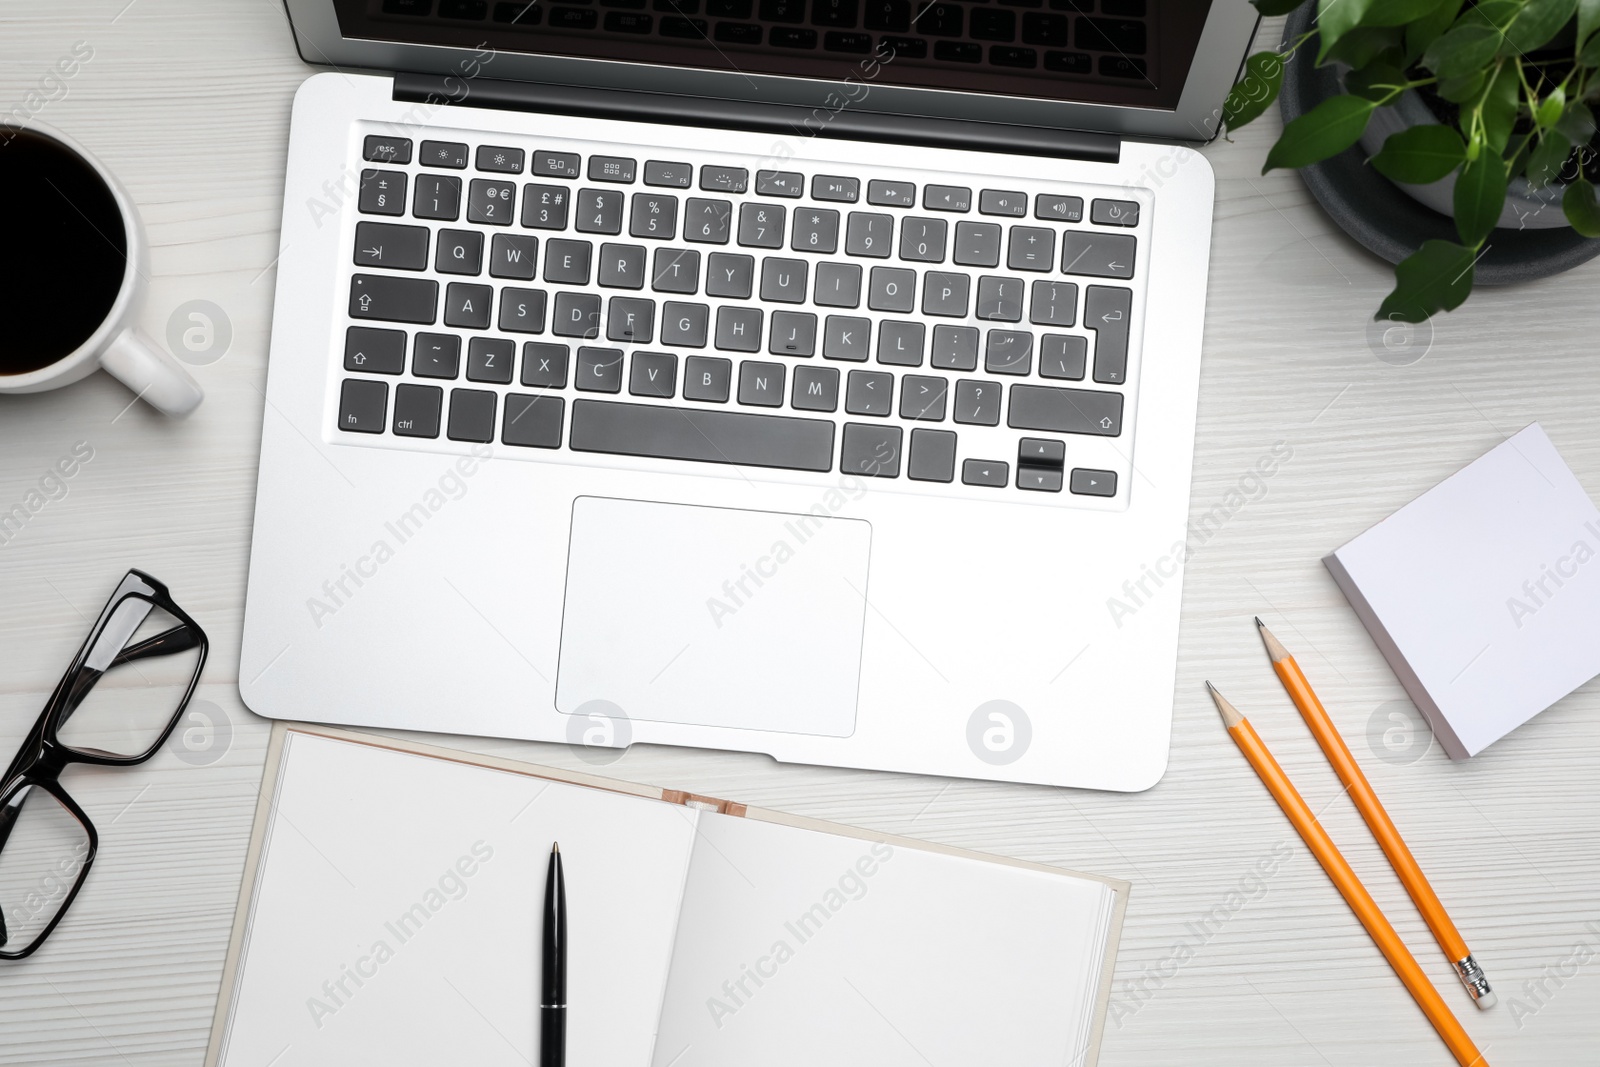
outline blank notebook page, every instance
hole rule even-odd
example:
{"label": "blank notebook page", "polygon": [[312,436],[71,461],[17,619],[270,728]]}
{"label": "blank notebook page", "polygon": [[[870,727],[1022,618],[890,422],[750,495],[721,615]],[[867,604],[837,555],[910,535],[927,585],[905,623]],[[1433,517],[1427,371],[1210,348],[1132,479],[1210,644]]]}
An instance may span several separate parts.
{"label": "blank notebook page", "polygon": [[569,912],[569,1063],[640,1067],[649,1065],[697,813],[680,806],[508,772],[290,731],[271,813],[221,1062],[229,1067],[508,1065],[535,1062],[541,910],[550,845],[559,839],[565,862]]}
{"label": "blank notebook page", "polygon": [[722,815],[702,813],[663,1008],[654,1067],[811,1067],[824,1064],[925,1067],[929,1064],[1071,1064],[1090,1046],[1094,1004],[1116,894],[1098,881]]}

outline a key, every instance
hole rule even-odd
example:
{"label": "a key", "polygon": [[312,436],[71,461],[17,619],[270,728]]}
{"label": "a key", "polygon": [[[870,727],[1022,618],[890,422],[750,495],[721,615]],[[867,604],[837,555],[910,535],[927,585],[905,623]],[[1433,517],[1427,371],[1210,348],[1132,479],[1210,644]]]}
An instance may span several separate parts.
{"label": "a key", "polygon": [[629,391],[631,395],[661,398],[672,398],[676,392],[677,357],[669,353],[641,351],[633,355],[629,375]]}
{"label": "a key", "polygon": [[634,193],[631,203],[629,227],[630,235],[637,238],[671,239],[676,235],[678,203],[677,197],[668,194],[648,193]]}
{"label": "a key", "polygon": [[467,359],[466,375],[467,381],[500,384],[510,384],[514,368],[516,344],[513,340],[502,338],[474,337],[469,340]]}
{"label": "a key", "polygon": [[989,267],[998,267],[1000,260],[1002,229],[999,224],[962,221],[956,225],[952,260],[959,265]]}
{"label": "a key", "polygon": [[683,393],[684,399],[716,403],[726,403],[730,397],[732,362],[724,358],[696,356],[686,360]]}
{"label": "a key", "polygon": [[1119,392],[1015,384],[1011,388],[1006,424],[1015,429],[1106,436],[1120,436],[1124,398]]}
{"label": "a key", "polygon": [[344,359],[344,368],[349,371],[388,374],[399,374],[404,372],[406,337],[405,331],[352,326],[347,329]]}
{"label": "a key", "polygon": [[542,342],[524,342],[522,355],[523,361],[520,382],[523,386],[550,389],[560,389],[566,386],[570,353],[568,345]]}
{"label": "a key", "polygon": [[784,396],[785,370],[783,364],[751,361],[745,361],[740,364],[739,375],[738,402],[743,405],[777,407],[782,405]]}
{"label": "a key", "polygon": [[622,288],[638,290],[644,288],[647,258],[644,246],[606,243],[600,246],[599,257],[598,284],[603,287]]}
{"label": "a key", "polygon": [[347,432],[378,433],[383,432],[387,405],[388,383],[381,381],[349,379],[342,383],[338,424],[340,429]]}
{"label": "a key", "polygon": [[522,173],[526,153],[521,149],[485,145],[477,147],[475,155],[476,170],[489,172],[515,174]]}
{"label": "a key", "polygon": [[901,399],[899,413],[902,419],[918,421],[943,421],[945,417],[948,381],[941,377],[917,375],[904,375],[901,385]]}
{"label": "a key", "polygon": [[974,371],[977,366],[979,339],[979,331],[972,327],[941,325],[934,327],[932,342],[931,365],[937,369],[963,371]]}
{"label": "a key", "polygon": [[923,323],[916,321],[885,319],[880,322],[877,357],[878,362],[889,365],[920,366],[923,362],[925,327]]}
{"label": "a key", "polygon": [[982,276],[979,280],[976,315],[980,319],[991,321],[1020,322],[1022,317],[1024,289],[1023,279],[994,276]]}
{"label": "a key", "polygon": [[441,387],[410,384],[401,384],[396,387],[392,428],[395,435],[431,439],[439,436],[444,391]]}
{"label": "a key", "polygon": [[762,260],[761,300],[788,303],[803,303],[806,297],[808,265],[800,260],[767,257]]}
{"label": "a key", "polygon": [[812,179],[812,198],[816,200],[855,203],[859,198],[859,179],[839,176],[817,175]]}
{"label": "a key", "polygon": [[718,309],[714,344],[716,348],[727,351],[746,352],[760,352],[763,320],[763,311],[757,307],[745,307],[723,306]]}
{"label": "a key", "polygon": [[492,225],[510,225],[513,220],[515,205],[515,183],[476,179],[470,183],[467,216],[469,222]]}
{"label": "a key", "polygon": [[686,201],[683,234],[685,240],[691,242],[725,244],[729,241],[732,216],[732,205],[731,201],[697,198],[690,198]]}
{"label": "a key", "polygon": [[578,178],[580,171],[580,158],[578,154],[537,151],[533,154],[533,161],[530,173],[561,178]]}
{"label": "a key", "polygon": [[492,236],[489,271],[490,277],[520,280],[534,280],[538,253],[538,238],[531,235],[497,233]]}
{"label": "a key", "polygon": [[354,259],[355,265],[406,270],[421,270],[426,268],[429,233],[426,227],[370,222],[362,221],[356,225]]}
{"label": "a key", "polygon": [[780,205],[747,203],[741,205],[737,241],[741,246],[767,248],[781,248],[783,244],[786,214],[786,208]]}
{"label": "a key", "polygon": [[845,406],[847,414],[858,415],[889,416],[893,403],[894,379],[892,373],[856,370],[849,372],[847,378]]}
{"label": "a key", "polygon": [[601,309],[601,298],[595,295],[567,292],[558,292],[555,297],[551,326],[551,332],[558,336],[592,339],[599,336]]}
{"label": "a key", "polygon": [[966,212],[971,210],[972,192],[970,188],[939,185],[927,185],[924,190],[923,207],[928,210],[955,212]]}
{"label": "a key", "polygon": [[447,229],[439,231],[434,268],[439,273],[463,275],[476,275],[480,273],[483,244],[483,232],[474,230],[454,230]]}
{"label": "a key", "polygon": [[494,290],[491,286],[451,282],[447,287],[443,320],[445,325],[464,328],[483,329],[489,327]]}
{"label": "a key", "polygon": [[904,313],[910,313],[915,305],[916,271],[908,269],[873,267],[869,276],[868,306],[871,310]]}
{"label": "a key", "polygon": [[899,252],[900,259],[918,262],[944,262],[948,227],[945,219],[910,217],[902,222]]}
{"label": "a key", "polygon": [[924,276],[922,310],[923,315],[963,318],[967,317],[970,300],[970,276],[963,274],[929,271]]}
{"label": "a key", "polygon": [[361,172],[358,199],[358,209],[361,213],[387,215],[403,215],[405,210],[405,197],[407,185],[407,174],[399,171],[368,169]]}
{"label": "a key", "polygon": [[1055,379],[1080,380],[1084,379],[1086,368],[1087,338],[1076,335],[1047,334],[1040,339],[1039,360],[1039,372],[1042,377]]}
{"label": "a key", "polygon": [[691,164],[656,161],[646,161],[644,172],[644,185],[651,186],[688,189],[691,185],[693,168]]}
{"label": "a key", "polygon": [[1132,235],[1074,231],[1064,234],[1061,270],[1067,274],[1126,279],[1133,277],[1137,238]]}
{"label": "a key", "polygon": [[459,178],[443,175],[419,174],[414,187],[412,214],[416,217],[433,220],[455,221],[460,214],[461,182]]}
{"label": "a key", "polygon": [[997,383],[971,379],[962,379],[957,382],[955,402],[952,417],[955,422],[975,425],[996,426],[1000,422],[1001,386]]}
{"label": "a key", "polygon": [[854,308],[859,306],[862,275],[862,268],[858,264],[822,261],[817,264],[813,300],[818,306]]}
{"label": "a key", "polygon": [[893,217],[886,214],[859,212],[850,212],[847,223],[845,252],[849,256],[887,258],[892,252]]}
{"label": "a key", "polygon": [[1084,310],[1084,325],[1096,331],[1094,367],[1094,381],[1105,384],[1124,384],[1126,376],[1132,292],[1125,288],[1092,285],[1087,287]]}
{"label": "a key", "polygon": [[952,431],[917,428],[911,431],[907,477],[913,480],[949,483],[953,481],[954,476],[957,435]]}
{"label": "a key", "polygon": [[412,142],[405,138],[396,138],[380,135],[369,135],[364,138],[363,149],[363,160],[373,162],[380,162],[401,165],[411,162]]}
{"label": "a key", "polygon": [[1077,285],[1073,283],[1042,280],[1035,280],[1032,284],[1032,294],[1029,315],[1029,322],[1039,325],[1070,326],[1076,325]]}
{"label": "a key", "polygon": [[1031,372],[1033,336],[1030,332],[992,329],[987,332],[985,354],[985,370],[991,373],[1011,375],[1025,375]]}
{"label": "a key", "polygon": [[575,388],[582,391],[617,393],[621,391],[623,354],[622,349],[580,346],[577,353]]}
{"label": "a key", "polygon": [[1112,471],[1080,468],[1074,468],[1071,473],[1070,489],[1073,494],[1106,497],[1115,496],[1117,483],[1117,473]]}
{"label": "a key", "polygon": [[650,344],[654,339],[655,302],[647,298],[613,297],[609,301],[606,320],[606,336],[608,340],[636,344]]}
{"label": "a key", "polygon": [[636,161],[630,158],[607,156],[591,156],[588,167],[588,180],[621,183],[632,183],[635,179]]}
{"label": "a key", "polygon": [[1038,219],[1065,222],[1078,222],[1082,221],[1083,203],[1082,197],[1040,194],[1035,199],[1034,217]]}
{"label": "a key", "polygon": [[551,238],[545,242],[544,280],[549,283],[587,285],[590,277],[592,245],[586,241]]}
{"label": "a key", "polygon": [[361,274],[355,274],[352,279],[348,313],[351,318],[422,324],[433,324],[436,319],[439,283],[432,280]]}
{"label": "a key", "polygon": [[505,444],[525,447],[556,448],[560,445],[564,416],[565,400],[556,396],[515,394],[507,394],[505,399],[501,440]]}
{"label": "a key", "polygon": [[662,306],[661,344],[682,347],[703,347],[706,343],[709,318],[708,305],[669,301]]}
{"label": "a key", "polygon": [[1049,271],[1055,267],[1055,233],[1053,229],[1025,226],[1011,228],[1007,262],[1008,269],[1030,271]]}
{"label": "a key", "polygon": [[790,246],[792,250],[828,254],[832,254],[837,250],[840,215],[836,209],[797,209],[793,220]]}
{"label": "a key", "polygon": [[504,332],[529,333],[542,333],[545,327],[546,295],[545,291],[505,286],[500,292],[497,322],[498,329]]}
{"label": "a key", "polygon": [[980,214],[995,216],[1023,217],[1026,213],[1028,198],[1025,193],[1012,191],[985,189],[980,192],[979,203]]}
{"label": "a key", "polygon": [[768,345],[768,350],[771,354],[795,357],[810,357],[814,354],[817,323],[816,315],[808,313],[785,311],[773,311],[771,318]]}
{"label": "a key", "polygon": [[643,456],[691,461],[825,472],[832,468],[835,425],[829,420],[778,416],[700,408],[687,408],[608,401],[577,400],[573,403],[569,447],[576,451]]}
{"label": "a key", "polygon": [[714,191],[734,193],[742,193],[746,191],[748,183],[748,170],[741,168],[707,165],[700,168],[700,189],[707,191]]}
{"label": "a key", "polygon": [[413,345],[412,375],[416,377],[447,379],[453,379],[459,376],[460,338],[453,334],[417,333]]}
{"label": "a key", "polygon": [[676,249],[662,247],[656,249],[652,263],[652,288],[656,291],[683,294],[692,294],[698,291],[699,283],[700,251]]}
{"label": "a key", "polygon": [[860,362],[866,361],[869,357],[871,321],[866,318],[835,316],[827,316],[824,326],[823,358],[827,359]]}
{"label": "a key", "polygon": [[913,207],[916,201],[916,184],[912,182],[873,180],[868,183],[867,203],[880,206]]}
{"label": "a key", "polygon": [[901,428],[895,425],[847,423],[844,428],[841,450],[841,473],[864,475],[871,477],[898,477],[900,467],[903,432]]}
{"label": "a key", "polygon": [[497,396],[493,391],[469,389],[452,389],[446,435],[450,440],[488,443],[494,439],[494,433]]}
{"label": "a key", "polygon": [[727,253],[711,253],[707,259],[706,295],[738,299],[748,299],[753,292],[754,260],[752,256]]}
{"label": "a key", "polygon": [[968,459],[963,462],[962,473],[962,483],[968,485],[994,487],[1005,487],[1009,480],[1009,465],[1005,462],[977,459]]}
{"label": "a key", "polygon": [[577,192],[574,228],[579,232],[597,233],[614,235],[621,234],[624,199],[623,192],[616,190],[605,190],[584,188]]}
{"label": "a key", "polygon": [[526,228],[565,230],[568,220],[571,190],[560,186],[528,184],[524,187],[521,225]]}
{"label": "a key", "polygon": [[421,165],[454,169],[465,169],[468,161],[467,145],[460,143],[423,140],[418,160]]}
{"label": "a key", "polygon": [[1139,204],[1134,201],[1107,199],[1095,199],[1091,206],[1091,222],[1101,225],[1132,227],[1137,225],[1139,220]]}
{"label": "a key", "polygon": [[794,369],[790,404],[797,410],[833,412],[838,408],[839,371],[833,367],[801,365]]}

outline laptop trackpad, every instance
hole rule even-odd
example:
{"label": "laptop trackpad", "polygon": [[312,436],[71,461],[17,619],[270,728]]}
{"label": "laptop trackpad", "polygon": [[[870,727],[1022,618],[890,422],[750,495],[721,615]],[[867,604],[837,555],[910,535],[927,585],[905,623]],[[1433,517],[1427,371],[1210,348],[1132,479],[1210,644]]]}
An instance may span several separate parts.
{"label": "laptop trackpad", "polygon": [[611,701],[630,719],[825,736],[848,736],[854,729],[872,526],[865,520],[589,497],[574,501],[556,700],[557,710],[571,715],[590,700]]}

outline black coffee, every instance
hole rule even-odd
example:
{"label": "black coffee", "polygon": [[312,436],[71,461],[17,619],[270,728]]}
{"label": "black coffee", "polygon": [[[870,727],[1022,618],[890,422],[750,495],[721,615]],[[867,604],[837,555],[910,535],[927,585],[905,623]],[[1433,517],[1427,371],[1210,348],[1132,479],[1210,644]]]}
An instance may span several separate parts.
{"label": "black coffee", "polygon": [[93,168],[51,138],[0,126],[0,324],[0,375],[22,374],[45,367],[76,350],[102,324],[115,302],[126,272],[127,237],[115,198]]}

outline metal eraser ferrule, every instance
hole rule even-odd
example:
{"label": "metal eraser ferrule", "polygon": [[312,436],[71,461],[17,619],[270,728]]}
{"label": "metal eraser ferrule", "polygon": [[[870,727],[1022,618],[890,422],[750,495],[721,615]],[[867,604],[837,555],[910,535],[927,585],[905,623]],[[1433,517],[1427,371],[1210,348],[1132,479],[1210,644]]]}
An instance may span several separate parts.
{"label": "metal eraser ferrule", "polygon": [[1492,991],[1482,969],[1471,954],[1453,963],[1457,974],[1474,1001],[1479,1001],[1487,997],[1492,997]]}

